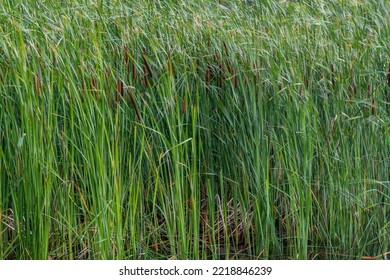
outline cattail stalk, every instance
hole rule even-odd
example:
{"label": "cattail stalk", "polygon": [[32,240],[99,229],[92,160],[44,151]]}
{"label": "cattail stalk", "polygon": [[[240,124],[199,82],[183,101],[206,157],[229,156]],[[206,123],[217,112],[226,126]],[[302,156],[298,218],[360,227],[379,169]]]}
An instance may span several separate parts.
{"label": "cattail stalk", "polygon": [[224,50],[227,56],[229,56],[229,55],[226,43],[224,41],[223,44]]}
{"label": "cattail stalk", "polygon": [[38,94],[39,97],[41,93],[41,85],[39,77],[38,73],[37,75],[36,73],[34,78],[35,88]]}
{"label": "cattail stalk", "polygon": [[153,74],[150,66],[146,58],[145,52],[146,54],[146,50],[147,49],[143,48],[143,52],[142,56],[145,69],[147,70],[148,74],[152,79],[153,75]]}
{"label": "cattail stalk", "polygon": [[146,72],[147,72],[146,66],[144,64],[143,68],[144,76],[144,83],[147,88],[151,88],[149,87],[151,86],[147,76],[148,76]]}
{"label": "cattail stalk", "polygon": [[121,79],[118,79],[116,83],[116,100],[119,101],[123,98],[124,94],[124,87],[123,83]]}
{"label": "cattail stalk", "polygon": [[130,87],[129,89],[129,96],[132,104],[136,113],[137,117],[139,121],[142,121],[141,115],[137,107],[133,93]]}
{"label": "cattail stalk", "polygon": [[97,89],[97,83],[95,79],[93,78],[92,77],[91,84],[91,88],[95,90]]}
{"label": "cattail stalk", "polygon": [[129,57],[129,49],[127,45],[124,47],[124,59],[125,65],[128,65],[129,63],[130,58]]}

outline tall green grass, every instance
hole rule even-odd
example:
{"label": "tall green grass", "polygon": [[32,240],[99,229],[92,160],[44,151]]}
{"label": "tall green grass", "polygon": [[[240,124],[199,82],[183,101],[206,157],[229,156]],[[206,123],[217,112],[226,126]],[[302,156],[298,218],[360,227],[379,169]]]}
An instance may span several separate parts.
{"label": "tall green grass", "polygon": [[390,4],[387,0],[365,1],[223,1],[94,1],[90,0],[58,1],[2,0],[0,7],[0,259],[337,259],[388,258],[390,251]]}

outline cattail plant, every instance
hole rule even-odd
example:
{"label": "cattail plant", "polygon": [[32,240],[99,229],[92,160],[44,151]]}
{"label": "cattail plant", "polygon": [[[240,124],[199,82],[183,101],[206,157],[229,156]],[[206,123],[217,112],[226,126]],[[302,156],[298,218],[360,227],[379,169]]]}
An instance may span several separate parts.
{"label": "cattail plant", "polygon": [[142,56],[145,69],[147,70],[147,74],[148,74],[150,78],[153,78],[153,74],[150,66],[146,58],[146,48],[141,49],[143,50]]}
{"label": "cattail plant", "polygon": [[141,115],[138,109],[135,99],[133,92],[131,87],[127,87],[130,99],[131,102],[136,113],[137,117],[139,121],[142,121]]}
{"label": "cattail plant", "polygon": [[116,100],[117,102],[121,100],[122,100],[122,99],[124,95],[124,86],[123,81],[119,78],[118,77],[116,84]]}
{"label": "cattail plant", "polygon": [[175,73],[174,66],[172,62],[172,58],[171,51],[168,51],[167,66],[168,73],[173,76],[175,75]]}
{"label": "cattail plant", "polygon": [[125,65],[128,65],[130,60],[129,51],[128,45],[125,45],[124,50],[124,59]]}
{"label": "cattail plant", "polygon": [[40,79],[38,74],[36,74],[35,73],[34,78],[35,89],[39,97],[41,94],[41,84]]}

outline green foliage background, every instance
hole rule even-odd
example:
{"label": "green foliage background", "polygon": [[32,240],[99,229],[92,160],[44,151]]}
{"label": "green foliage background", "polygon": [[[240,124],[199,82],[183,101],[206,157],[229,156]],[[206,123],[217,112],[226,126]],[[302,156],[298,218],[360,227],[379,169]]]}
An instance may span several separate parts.
{"label": "green foliage background", "polygon": [[364,1],[224,1],[109,1],[99,0],[48,1],[0,0],[0,259],[334,259],[389,258],[390,164],[390,4],[387,0]]}

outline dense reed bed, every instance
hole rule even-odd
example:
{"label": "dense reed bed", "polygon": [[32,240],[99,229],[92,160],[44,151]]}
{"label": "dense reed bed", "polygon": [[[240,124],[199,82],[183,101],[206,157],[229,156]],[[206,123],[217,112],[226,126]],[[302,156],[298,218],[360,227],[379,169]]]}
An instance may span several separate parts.
{"label": "dense reed bed", "polygon": [[3,0],[0,8],[0,259],[341,259],[388,258],[390,253],[390,5],[387,0],[357,1],[265,1],[112,1],[96,0],[52,1]]}

